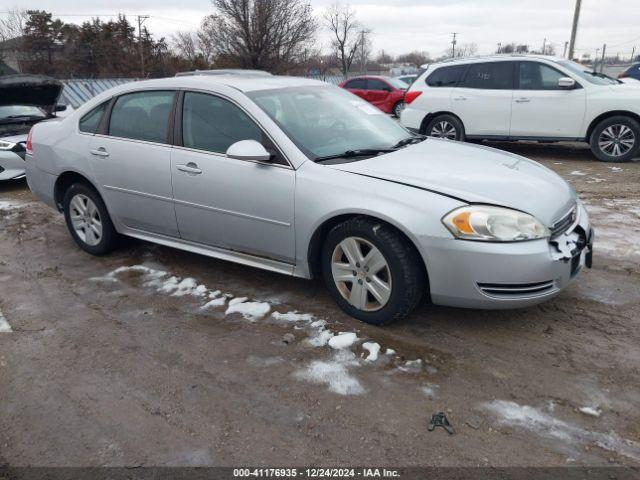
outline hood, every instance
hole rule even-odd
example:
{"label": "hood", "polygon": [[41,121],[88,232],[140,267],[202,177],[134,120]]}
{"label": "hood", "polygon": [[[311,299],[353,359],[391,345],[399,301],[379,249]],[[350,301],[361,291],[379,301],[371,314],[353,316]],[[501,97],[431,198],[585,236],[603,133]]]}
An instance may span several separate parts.
{"label": "hood", "polygon": [[569,210],[576,201],[576,195],[572,188],[556,173],[537,163],[520,156],[487,147],[430,138],[422,142],[388,154],[350,163],[327,165],[331,168],[413,186],[456,198],[469,203],[479,203],[503,206],[530,213],[549,227]]}
{"label": "hood", "polygon": [[63,89],[63,84],[57,80],[46,76],[38,75],[28,75],[20,74],[0,77],[0,106],[25,105],[40,107],[44,109],[48,114],[52,114]]}

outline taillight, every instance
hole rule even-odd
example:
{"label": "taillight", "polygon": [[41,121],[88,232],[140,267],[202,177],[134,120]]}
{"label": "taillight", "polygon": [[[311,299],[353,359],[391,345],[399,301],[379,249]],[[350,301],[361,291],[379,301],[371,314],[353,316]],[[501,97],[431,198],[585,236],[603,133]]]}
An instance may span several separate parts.
{"label": "taillight", "polygon": [[33,147],[32,142],[33,128],[31,128],[28,135],[25,149],[26,149],[26,153],[30,155],[33,154]]}
{"label": "taillight", "polygon": [[405,104],[409,104],[411,103],[422,94],[422,91],[410,91],[405,93],[404,98],[404,102]]}
{"label": "taillight", "polygon": [[626,72],[622,72],[624,73],[620,73],[618,76],[618,78],[626,78]]}

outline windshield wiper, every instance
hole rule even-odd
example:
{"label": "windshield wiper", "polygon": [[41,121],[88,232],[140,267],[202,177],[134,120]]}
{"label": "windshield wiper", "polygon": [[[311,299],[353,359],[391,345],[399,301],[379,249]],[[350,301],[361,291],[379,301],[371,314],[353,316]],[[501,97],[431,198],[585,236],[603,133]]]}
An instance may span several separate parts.
{"label": "windshield wiper", "polygon": [[333,159],[342,158],[350,158],[364,156],[375,156],[381,153],[390,153],[394,151],[394,149],[356,149],[354,150],[348,150],[339,154],[332,155],[321,157],[315,159],[316,162],[320,162]]}
{"label": "windshield wiper", "polygon": [[401,140],[392,147],[393,150],[398,149],[411,144],[419,143],[425,140],[427,137],[423,135],[415,135]]}
{"label": "windshield wiper", "polygon": [[34,119],[38,119],[45,118],[40,116],[34,115],[11,115],[4,117],[0,118],[0,122],[4,122],[14,120],[21,119],[25,119],[29,120]]}

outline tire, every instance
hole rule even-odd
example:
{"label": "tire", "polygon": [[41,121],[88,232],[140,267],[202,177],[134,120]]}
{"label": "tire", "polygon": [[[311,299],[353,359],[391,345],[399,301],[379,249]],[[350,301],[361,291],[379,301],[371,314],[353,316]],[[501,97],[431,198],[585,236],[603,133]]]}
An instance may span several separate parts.
{"label": "tire", "polygon": [[[119,236],[114,227],[104,203],[99,194],[91,187],[83,183],[76,183],[70,186],[65,193],[63,200],[64,215],[69,232],[78,246],[85,251],[93,255],[99,256],[107,254],[117,247]],[[96,231],[100,231],[99,236]],[[101,228],[97,229],[99,224]]]}
{"label": "tire", "polygon": [[399,119],[402,111],[404,109],[405,105],[404,101],[398,101],[394,106],[392,110],[392,113],[395,118]]}
{"label": "tire", "polygon": [[640,148],[640,125],[635,119],[625,116],[614,116],[606,119],[597,124],[592,133],[590,139],[590,143],[591,151],[598,160],[606,162],[627,162],[633,159]]}
{"label": "tire", "polygon": [[[409,315],[420,302],[427,289],[427,275],[423,267],[423,262],[415,248],[394,228],[384,223],[362,217],[356,217],[334,227],[327,236],[323,245],[321,261],[324,281],[331,295],[342,310],[349,315],[364,322],[375,325],[384,325]],[[348,252],[358,252],[359,258],[348,259]],[[374,291],[386,297],[383,302],[373,295]],[[381,262],[379,256],[372,254],[376,252],[380,254],[385,265],[380,269]],[[354,241],[358,250],[352,250]],[[353,295],[355,302],[349,300]],[[384,285],[389,288],[386,292]]]}
{"label": "tire", "polygon": [[449,114],[442,114],[435,117],[429,121],[423,133],[428,136],[440,138],[445,138],[450,140],[463,141],[465,140],[465,133],[463,123],[456,117]]}

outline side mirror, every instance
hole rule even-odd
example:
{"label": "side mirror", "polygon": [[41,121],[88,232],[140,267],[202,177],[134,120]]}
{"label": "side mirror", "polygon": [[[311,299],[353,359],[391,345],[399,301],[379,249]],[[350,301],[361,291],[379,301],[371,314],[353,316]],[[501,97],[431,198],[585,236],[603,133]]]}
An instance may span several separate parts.
{"label": "side mirror", "polygon": [[226,155],[231,158],[241,160],[260,161],[267,162],[271,160],[271,154],[265,149],[263,145],[255,140],[242,140],[231,145],[226,152]]}
{"label": "side mirror", "polygon": [[558,86],[561,88],[569,89],[574,88],[576,84],[575,80],[569,77],[562,77],[558,79]]}
{"label": "side mirror", "polygon": [[60,112],[68,110],[67,109],[67,105],[61,104],[57,104],[54,109],[56,112]]}

